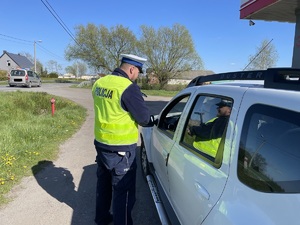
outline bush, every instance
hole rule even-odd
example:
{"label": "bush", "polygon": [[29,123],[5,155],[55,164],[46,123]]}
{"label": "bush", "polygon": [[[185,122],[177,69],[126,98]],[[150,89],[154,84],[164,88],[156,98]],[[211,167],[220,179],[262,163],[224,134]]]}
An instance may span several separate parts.
{"label": "bush", "polygon": [[180,84],[176,84],[172,85],[166,84],[168,85],[165,85],[163,89],[167,91],[180,91],[186,88],[186,85]]}
{"label": "bush", "polygon": [[0,81],[4,81],[7,80],[7,76],[8,72],[4,70],[0,70]]}
{"label": "bush", "polygon": [[55,79],[55,82],[58,83],[72,83],[72,81],[67,79],[61,78],[57,79]]}
{"label": "bush", "polygon": [[[173,85],[167,84],[168,85],[164,85],[164,87],[162,89],[168,91],[180,91],[184,89],[185,87],[186,89],[186,85],[180,84]],[[160,86],[159,84],[140,83],[139,85],[142,90],[159,90],[161,89]]]}
{"label": "bush", "polygon": [[141,84],[137,84],[139,85],[141,89],[146,90],[160,90],[160,86],[157,84],[142,83]]}
{"label": "bush", "polygon": [[48,77],[51,78],[58,78],[58,74],[54,72],[52,72],[48,74]]}

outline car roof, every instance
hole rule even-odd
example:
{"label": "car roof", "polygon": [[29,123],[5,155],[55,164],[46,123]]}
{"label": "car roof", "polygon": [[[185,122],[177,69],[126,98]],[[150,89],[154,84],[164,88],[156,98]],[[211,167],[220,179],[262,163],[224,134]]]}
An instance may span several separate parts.
{"label": "car roof", "polygon": [[235,86],[244,87],[248,87],[263,88],[264,86],[264,82],[260,80],[250,80],[252,81],[246,80],[235,80],[231,81],[221,81],[211,82],[211,84],[220,85],[226,85]]}
{"label": "car roof", "polygon": [[12,69],[12,72],[14,70],[18,70],[31,71],[30,69],[26,68],[15,68],[17,69]]}
{"label": "car roof", "polygon": [[209,84],[227,85],[231,85],[247,87],[257,87],[268,88],[289,90],[293,90],[300,91],[300,69],[296,68],[270,68],[266,70],[244,71],[239,71],[235,72],[223,73],[216,74],[204,76],[199,76],[195,78],[189,83],[187,87],[197,86],[201,86]]}

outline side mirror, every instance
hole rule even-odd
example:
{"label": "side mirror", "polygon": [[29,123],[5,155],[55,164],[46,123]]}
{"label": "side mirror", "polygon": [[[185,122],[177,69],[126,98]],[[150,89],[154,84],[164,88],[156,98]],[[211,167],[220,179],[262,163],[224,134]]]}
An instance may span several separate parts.
{"label": "side mirror", "polygon": [[158,118],[156,119],[155,119],[153,123],[155,123],[153,124],[157,126],[159,121],[158,122]]}

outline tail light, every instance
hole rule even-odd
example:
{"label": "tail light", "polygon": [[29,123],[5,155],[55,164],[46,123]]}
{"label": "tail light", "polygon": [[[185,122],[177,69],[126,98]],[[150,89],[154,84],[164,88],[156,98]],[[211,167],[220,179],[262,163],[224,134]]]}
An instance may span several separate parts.
{"label": "tail light", "polygon": [[28,75],[26,73],[25,78],[25,80],[28,80]]}
{"label": "tail light", "polygon": [[8,74],[7,78],[8,76],[8,80],[10,80],[10,74]]}

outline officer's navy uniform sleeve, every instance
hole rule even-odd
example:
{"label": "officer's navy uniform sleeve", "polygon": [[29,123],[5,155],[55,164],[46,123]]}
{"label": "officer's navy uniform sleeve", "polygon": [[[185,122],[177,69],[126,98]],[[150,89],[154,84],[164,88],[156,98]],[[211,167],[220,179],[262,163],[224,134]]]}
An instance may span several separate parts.
{"label": "officer's navy uniform sleeve", "polygon": [[143,100],[142,94],[138,85],[134,83],[132,83],[123,93],[121,100],[121,104],[123,108],[131,114],[134,119],[140,126],[144,126],[148,124],[150,119],[150,115],[149,110],[145,103],[144,98]]}

